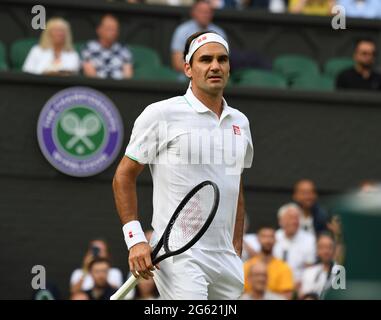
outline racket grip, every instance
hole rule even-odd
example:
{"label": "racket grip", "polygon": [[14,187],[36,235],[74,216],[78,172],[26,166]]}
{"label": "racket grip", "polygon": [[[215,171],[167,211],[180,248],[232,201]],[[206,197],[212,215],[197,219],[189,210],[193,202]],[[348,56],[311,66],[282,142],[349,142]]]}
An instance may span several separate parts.
{"label": "racket grip", "polygon": [[140,278],[140,277],[137,278],[133,275],[131,275],[127,281],[110,297],[110,300],[122,300],[137,284]]}

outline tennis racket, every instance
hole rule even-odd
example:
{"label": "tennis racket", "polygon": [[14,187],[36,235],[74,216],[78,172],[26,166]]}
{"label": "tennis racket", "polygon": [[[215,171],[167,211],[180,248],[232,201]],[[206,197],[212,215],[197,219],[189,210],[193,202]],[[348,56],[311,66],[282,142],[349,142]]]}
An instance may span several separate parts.
{"label": "tennis racket", "polygon": [[[155,265],[166,258],[183,253],[190,248],[201,238],[208,228],[213,220],[217,211],[220,197],[218,186],[213,181],[204,181],[193,188],[184,198],[180,203],[173,214],[161,238],[151,253],[151,258],[153,265]],[[110,298],[110,300],[122,300],[137,284],[140,279],[132,275]],[[164,253],[158,257],[159,251],[164,247]]]}

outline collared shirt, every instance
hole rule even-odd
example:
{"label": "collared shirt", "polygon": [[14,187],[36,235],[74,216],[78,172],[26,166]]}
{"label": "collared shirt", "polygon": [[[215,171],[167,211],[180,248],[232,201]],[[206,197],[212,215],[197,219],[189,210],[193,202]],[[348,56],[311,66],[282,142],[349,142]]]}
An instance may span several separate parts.
{"label": "collared shirt", "polygon": [[123,69],[124,64],[132,64],[133,62],[131,53],[127,47],[123,46],[117,42],[113,44],[110,48],[106,48],[102,47],[98,41],[89,41],[86,46],[81,52],[82,58],[85,61],[91,62],[94,66],[97,72],[97,76],[102,78],[124,79]]}
{"label": "collared shirt", "polygon": [[312,294],[316,294],[320,296],[327,283],[330,279],[329,280],[328,272],[324,269],[324,265],[321,263],[318,264],[305,269],[302,275],[301,282],[300,295]]}
{"label": "collared shirt", "polygon": [[196,21],[190,20],[183,23],[177,27],[173,35],[171,43],[171,52],[183,52],[184,50],[186,41],[189,36],[197,32],[201,31],[205,31],[209,30],[217,32],[220,35],[227,40],[227,37],[223,29],[212,23],[208,27],[203,29],[198,25]]}
{"label": "collared shirt", "polygon": [[196,243],[195,247],[208,250],[235,252],[232,245],[241,173],[244,167],[251,167],[253,155],[253,148],[248,118],[239,111],[231,107],[223,99],[223,110],[220,118],[193,95],[192,89],[189,87],[185,95],[176,97],[149,105],[136,120],[126,152],[127,157],[144,164],[149,164],[153,182],[153,212],[152,225],[154,232],[151,242],[152,246],[160,238],[172,214],[185,195],[195,186],[205,180],[215,181],[220,190],[220,203],[214,220],[202,238]]}
{"label": "collared shirt", "polygon": [[364,78],[355,68],[351,68],[340,72],[336,80],[336,89],[348,89],[371,90],[377,90],[377,91],[381,89],[381,76],[378,72],[371,71],[369,78]]}
{"label": "collared shirt", "polygon": [[283,230],[281,229],[276,231],[276,243],[273,250],[274,256],[286,262],[292,269],[293,275],[295,282],[300,281],[302,273],[306,266],[314,263],[316,259],[316,250],[315,237],[303,230],[299,229],[292,239],[287,238]]}

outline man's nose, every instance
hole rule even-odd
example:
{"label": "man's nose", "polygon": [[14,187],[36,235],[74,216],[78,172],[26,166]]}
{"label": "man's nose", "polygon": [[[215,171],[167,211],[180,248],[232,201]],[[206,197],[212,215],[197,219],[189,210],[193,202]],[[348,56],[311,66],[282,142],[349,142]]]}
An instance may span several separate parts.
{"label": "man's nose", "polygon": [[217,59],[213,59],[211,63],[211,70],[220,70],[220,64]]}

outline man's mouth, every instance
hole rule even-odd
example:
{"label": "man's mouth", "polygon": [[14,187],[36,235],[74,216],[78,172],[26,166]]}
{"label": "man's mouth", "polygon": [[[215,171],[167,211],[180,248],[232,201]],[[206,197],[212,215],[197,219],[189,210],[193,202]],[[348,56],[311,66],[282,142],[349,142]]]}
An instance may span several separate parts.
{"label": "man's mouth", "polygon": [[208,76],[208,79],[214,80],[218,80],[222,79],[222,76],[212,75],[214,76]]}

